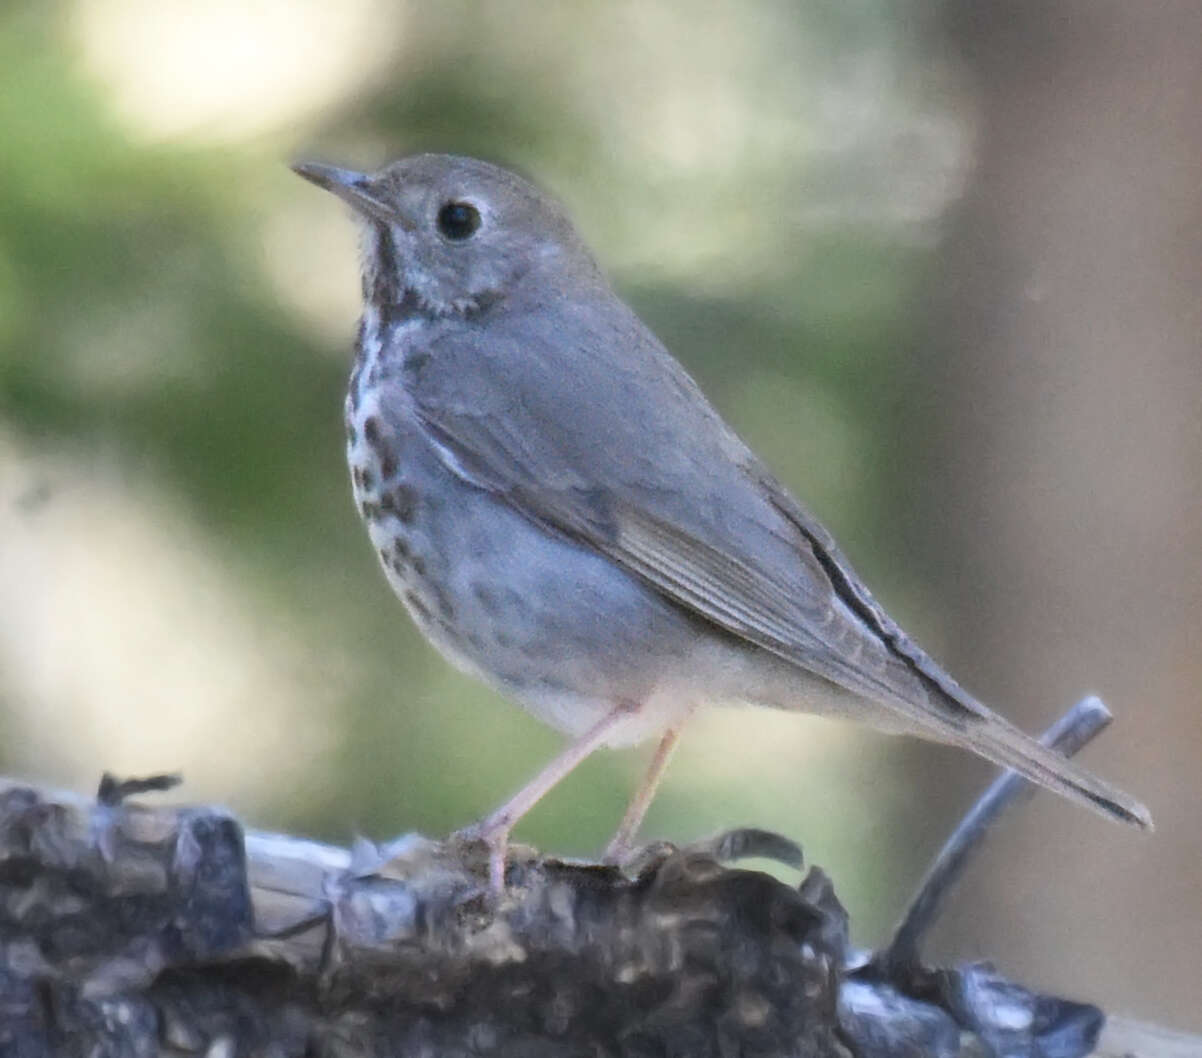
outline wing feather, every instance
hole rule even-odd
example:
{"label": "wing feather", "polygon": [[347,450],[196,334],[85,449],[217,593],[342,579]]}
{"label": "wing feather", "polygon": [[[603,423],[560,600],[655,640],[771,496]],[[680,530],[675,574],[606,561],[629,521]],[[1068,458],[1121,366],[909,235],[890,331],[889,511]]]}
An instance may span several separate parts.
{"label": "wing feather", "polygon": [[[962,745],[1108,815],[1149,827],[1150,815],[1138,802],[1051,751],[978,703],[912,641],[875,601],[823,527],[773,479],[710,407],[693,382],[626,308],[616,301],[554,327],[529,315],[491,322],[486,343],[476,334],[444,336],[404,379],[405,401],[439,447],[452,455],[449,468],[502,498],[549,531],[571,537],[609,557],[683,608],[736,636],[832,683],[891,708],[918,733]],[[623,353],[607,360],[593,354],[607,341]]]}

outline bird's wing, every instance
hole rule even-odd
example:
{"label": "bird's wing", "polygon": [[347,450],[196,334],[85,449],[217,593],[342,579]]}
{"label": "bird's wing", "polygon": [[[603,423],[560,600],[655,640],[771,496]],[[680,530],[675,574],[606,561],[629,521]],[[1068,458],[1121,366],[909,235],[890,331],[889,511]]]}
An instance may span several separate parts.
{"label": "bird's wing", "polygon": [[[755,458],[712,410],[693,382],[632,316],[632,327],[612,337],[628,354],[614,362],[583,354],[562,360],[564,343],[582,328],[558,327],[489,326],[485,343],[470,332],[445,333],[408,371],[403,383],[416,414],[453,469],[501,497],[542,526],[599,551],[693,613],[840,686],[875,701],[926,705],[928,695],[918,674],[839,596],[811,543],[773,503],[760,482],[744,468]],[[587,341],[602,336],[586,326]]]}
{"label": "bird's wing", "polygon": [[[1143,806],[1047,749],[972,698],[906,636],[875,601],[819,523],[775,481],[720,419],[688,376],[631,313],[578,311],[555,327],[531,315],[491,324],[486,331],[448,331],[408,368],[403,384],[418,418],[458,472],[500,496],[536,522],[602,553],[685,609],[811,673],[890,708],[915,734],[958,743],[1114,817],[1147,826],[1150,820]],[[621,355],[597,357],[604,342]]]}

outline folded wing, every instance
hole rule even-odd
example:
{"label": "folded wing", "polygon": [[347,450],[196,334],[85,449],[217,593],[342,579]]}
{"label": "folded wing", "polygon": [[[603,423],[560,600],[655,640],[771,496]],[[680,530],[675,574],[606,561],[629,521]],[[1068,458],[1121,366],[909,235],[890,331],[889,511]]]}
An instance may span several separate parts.
{"label": "folded wing", "polygon": [[[551,532],[563,534],[599,551],[695,615],[828,681],[887,706],[916,734],[957,743],[1113,818],[1149,827],[1150,817],[1142,805],[1046,748],[977,702],[905,635],[871,596],[821,525],[767,473],[750,451],[724,424],[688,376],[628,310],[557,306],[567,317],[558,328],[530,327],[528,313],[489,321],[487,347],[452,329],[412,362],[400,380],[417,416],[457,473],[498,495]],[[603,342],[624,352],[616,364],[588,355]],[[570,340],[580,347],[565,355]]]}

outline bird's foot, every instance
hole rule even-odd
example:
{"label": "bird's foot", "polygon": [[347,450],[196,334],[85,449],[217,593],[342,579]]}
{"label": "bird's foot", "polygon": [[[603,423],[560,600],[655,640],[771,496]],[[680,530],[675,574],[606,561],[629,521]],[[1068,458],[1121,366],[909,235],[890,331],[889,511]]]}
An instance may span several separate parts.
{"label": "bird's foot", "polygon": [[489,893],[494,898],[501,896],[505,886],[505,875],[510,833],[513,823],[507,818],[490,816],[478,822],[462,828],[451,835],[450,841],[469,844],[482,843],[488,851],[488,867]]}
{"label": "bird's foot", "polygon": [[665,842],[654,842],[641,846],[636,846],[624,835],[618,832],[608,843],[601,857],[601,863],[610,866],[622,867],[631,859],[637,857],[641,859],[647,850],[653,849],[657,852],[661,851],[661,846],[670,844]]}
{"label": "bird's foot", "polygon": [[628,876],[638,876],[649,868],[661,863],[681,851],[678,846],[668,840],[657,840],[636,845],[611,841],[605,850],[601,859],[602,864],[616,868]]}

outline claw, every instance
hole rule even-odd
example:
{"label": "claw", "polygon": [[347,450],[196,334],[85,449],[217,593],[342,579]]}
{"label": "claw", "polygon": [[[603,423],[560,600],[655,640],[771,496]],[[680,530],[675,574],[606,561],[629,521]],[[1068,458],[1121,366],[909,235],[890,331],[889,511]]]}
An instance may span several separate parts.
{"label": "claw", "polygon": [[491,895],[495,898],[499,898],[504,891],[505,883],[506,856],[508,848],[508,833],[504,832],[492,841],[488,842],[489,854],[489,886]]}
{"label": "claw", "polygon": [[615,848],[617,842],[611,842],[605,852],[601,862],[608,866],[616,867],[625,874],[632,876],[641,875],[646,869],[667,859],[681,851],[675,844],[665,840],[656,840],[648,843],[628,846],[624,848]]}
{"label": "claw", "polygon": [[451,836],[451,840],[466,843],[479,843],[484,845],[488,851],[489,892],[495,898],[504,893],[506,864],[509,844],[509,836],[512,825],[507,819],[495,820],[490,817],[456,831]]}
{"label": "claw", "polygon": [[[614,729],[625,723],[638,707],[626,702],[615,707],[569,745],[526,785],[485,819],[455,833],[452,838],[468,842],[483,842],[489,850],[489,879],[491,892],[495,898],[504,891],[506,859],[511,829],[544,795],[611,735]],[[650,800],[648,796],[636,802],[619,832],[619,837],[626,839],[633,834],[645,808],[644,800]],[[664,743],[670,747],[671,739]]]}

